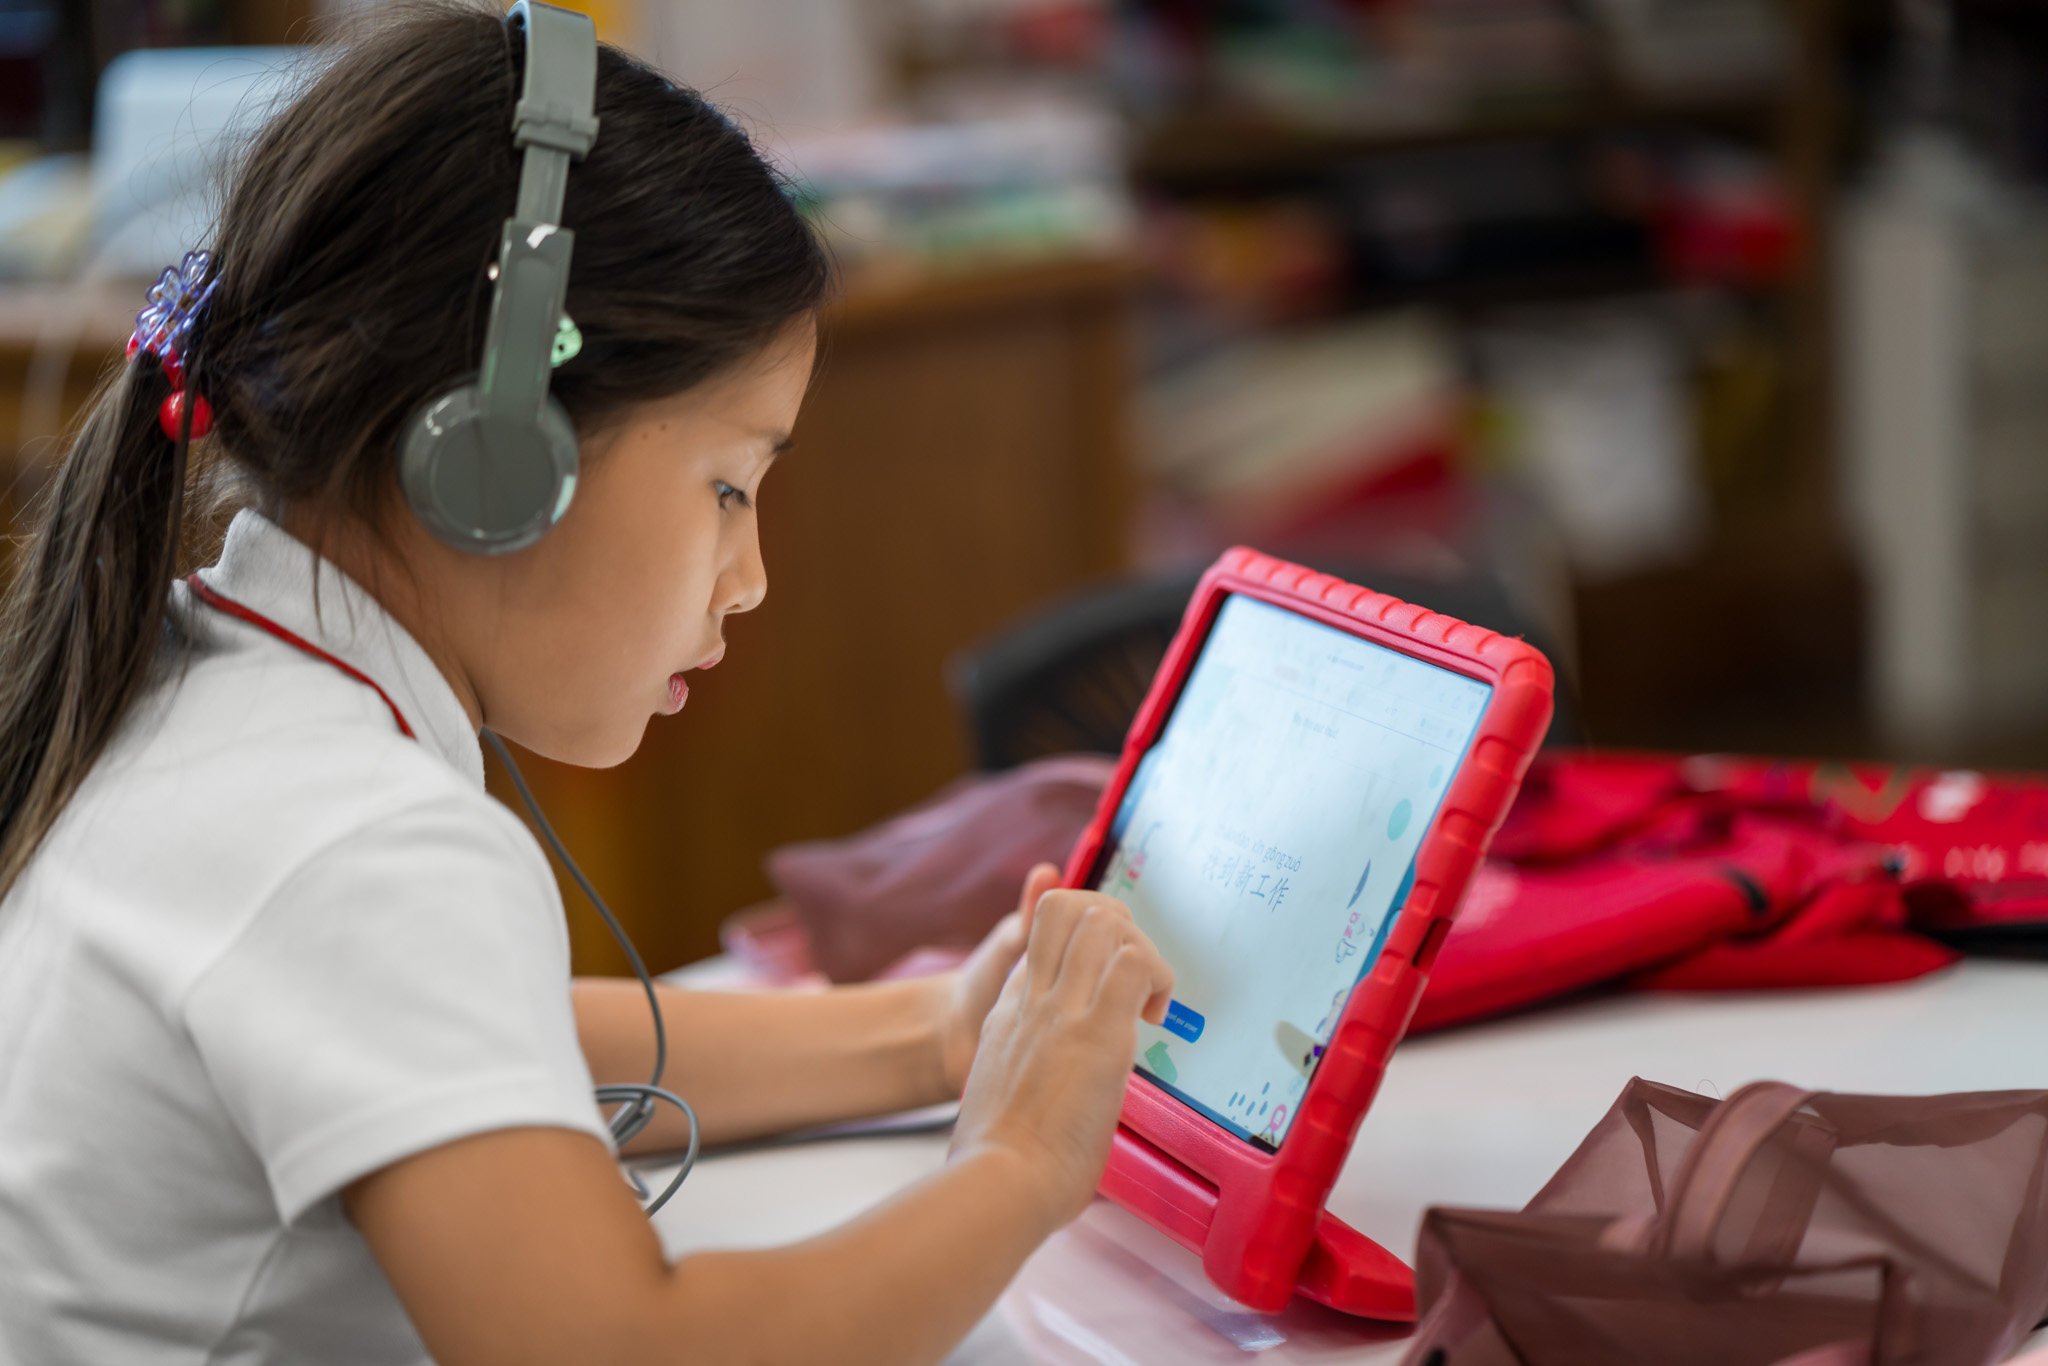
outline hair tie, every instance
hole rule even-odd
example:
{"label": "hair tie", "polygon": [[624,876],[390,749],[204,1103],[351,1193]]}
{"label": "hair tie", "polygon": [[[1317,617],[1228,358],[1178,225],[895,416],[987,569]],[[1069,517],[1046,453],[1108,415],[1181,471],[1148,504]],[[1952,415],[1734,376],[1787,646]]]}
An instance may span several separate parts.
{"label": "hair tie", "polygon": [[195,390],[188,398],[185,385],[184,355],[189,339],[213,293],[217,279],[210,278],[212,258],[206,250],[187,251],[178,267],[167,267],[147,293],[147,301],[136,317],[136,328],[126,346],[126,355],[131,358],[140,350],[156,356],[173,390],[158,409],[159,424],[168,439],[178,441],[188,400],[191,406],[190,439],[200,439],[210,430],[212,415],[209,402]]}

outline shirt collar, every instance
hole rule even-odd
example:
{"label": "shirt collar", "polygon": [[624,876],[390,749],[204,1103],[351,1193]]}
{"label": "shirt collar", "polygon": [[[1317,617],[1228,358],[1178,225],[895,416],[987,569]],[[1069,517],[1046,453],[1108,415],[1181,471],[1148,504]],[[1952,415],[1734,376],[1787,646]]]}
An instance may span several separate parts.
{"label": "shirt collar", "polygon": [[232,519],[220,561],[199,575],[209,588],[271,620],[361,671],[379,685],[405,716],[418,739],[481,789],[485,782],[480,740],[452,687],[416,640],[361,586],[279,526],[254,511],[243,510]]}

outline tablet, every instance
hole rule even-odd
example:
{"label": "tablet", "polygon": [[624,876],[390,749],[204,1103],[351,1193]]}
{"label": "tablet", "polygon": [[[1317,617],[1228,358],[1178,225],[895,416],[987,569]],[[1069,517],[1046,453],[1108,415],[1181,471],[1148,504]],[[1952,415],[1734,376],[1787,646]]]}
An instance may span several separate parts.
{"label": "tablet", "polygon": [[1396,1259],[1322,1210],[1388,1056],[1407,1022],[1466,880],[1506,811],[1550,718],[1552,675],[1533,647],[1251,551],[1228,551],[1203,578],[1129,735],[1120,765],[1069,864],[1067,881],[1121,898],[1176,972],[1175,994],[1162,1026],[1143,1023],[1104,1192],[1198,1251],[1218,1286],[1252,1308],[1276,1310],[1298,1291],[1347,1311],[1396,1320],[1413,1316],[1412,1274]]}

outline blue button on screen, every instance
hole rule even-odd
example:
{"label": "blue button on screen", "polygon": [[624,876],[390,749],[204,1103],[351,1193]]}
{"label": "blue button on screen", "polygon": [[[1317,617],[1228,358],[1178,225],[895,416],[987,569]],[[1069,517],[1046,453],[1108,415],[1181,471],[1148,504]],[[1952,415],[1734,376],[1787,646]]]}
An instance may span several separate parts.
{"label": "blue button on screen", "polygon": [[1179,1036],[1191,1043],[1197,1041],[1202,1033],[1206,1022],[1204,1016],[1190,1009],[1175,999],[1169,1003],[1163,1027],[1170,1032]]}

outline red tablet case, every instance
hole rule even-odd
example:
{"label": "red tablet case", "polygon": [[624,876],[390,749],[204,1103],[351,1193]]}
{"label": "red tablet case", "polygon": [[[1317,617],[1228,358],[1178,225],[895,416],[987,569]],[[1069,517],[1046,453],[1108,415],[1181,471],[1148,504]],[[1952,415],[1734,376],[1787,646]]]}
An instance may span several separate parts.
{"label": "red tablet case", "polygon": [[1101,1192],[1199,1254],[1213,1283],[1249,1308],[1277,1312],[1296,1293],[1350,1314],[1409,1322],[1415,1315],[1413,1273],[1397,1258],[1323,1209],[1389,1057],[1409,1021],[1464,887],[1505,815],[1550,721],[1554,675],[1542,654],[1526,644],[1240,546],[1225,553],[1203,576],[1129,733],[1119,765],[1068,862],[1066,884],[1091,885],[1114,817],[1141,758],[1156,740],[1227,596],[1240,593],[1493,686],[1470,748],[1418,850],[1414,882],[1378,957],[1347,1003],[1279,1150],[1262,1150],[1202,1115],[1132,1070]]}

